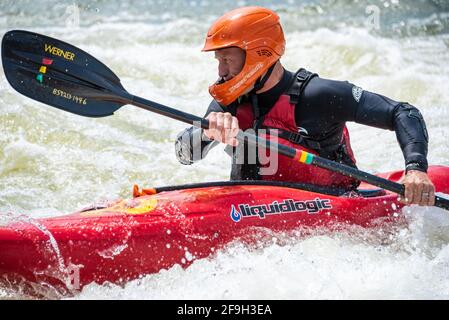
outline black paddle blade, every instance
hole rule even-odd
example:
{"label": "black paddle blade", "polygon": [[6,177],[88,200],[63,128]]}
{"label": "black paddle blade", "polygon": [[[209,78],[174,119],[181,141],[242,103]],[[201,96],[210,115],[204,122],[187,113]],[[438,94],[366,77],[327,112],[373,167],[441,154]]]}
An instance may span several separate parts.
{"label": "black paddle blade", "polygon": [[16,30],[5,33],[2,42],[2,61],[5,74],[7,79],[13,88],[25,96],[60,109],[84,116],[97,117],[104,117],[112,114],[128,101],[123,97],[130,96],[122,86],[118,77],[105,65],[87,53],[67,43],[42,35],[26,31]]}

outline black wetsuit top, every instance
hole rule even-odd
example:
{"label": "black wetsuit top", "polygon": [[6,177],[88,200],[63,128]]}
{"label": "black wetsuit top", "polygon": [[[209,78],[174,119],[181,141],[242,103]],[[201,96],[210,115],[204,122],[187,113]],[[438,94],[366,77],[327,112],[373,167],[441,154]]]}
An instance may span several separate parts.
{"label": "black wetsuit top", "polygon": [[[338,81],[321,78],[317,76],[311,79],[304,89],[295,110],[296,125],[306,131],[309,138],[327,145],[340,144],[345,122],[350,121],[382,129],[394,130],[405,159],[405,165],[408,170],[412,169],[427,172],[427,164],[428,136],[424,120],[418,109],[405,102],[398,102],[381,95],[364,90],[346,81]],[[202,133],[202,129],[191,127],[180,133],[175,144],[177,158],[183,164],[190,164],[205,157],[208,151],[218,143],[207,139]],[[293,77],[294,73],[285,70],[283,77],[278,84],[266,92],[257,95],[261,115],[266,114],[278,99],[280,95],[286,92]],[[212,112],[224,112],[233,108],[224,108],[213,100],[209,106],[205,116]]]}

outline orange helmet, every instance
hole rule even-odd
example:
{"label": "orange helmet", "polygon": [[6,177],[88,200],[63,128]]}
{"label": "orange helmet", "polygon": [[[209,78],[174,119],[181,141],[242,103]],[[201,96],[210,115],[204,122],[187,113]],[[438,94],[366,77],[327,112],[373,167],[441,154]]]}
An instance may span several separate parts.
{"label": "orange helmet", "polygon": [[228,81],[224,82],[218,82],[209,87],[209,91],[213,98],[219,103],[226,106],[234,101],[243,94],[283,55],[285,48],[285,40],[282,28],[279,22],[279,16],[274,12],[268,9],[260,7],[243,7],[231,11],[219,18],[210,28],[207,35],[204,47],[202,51],[211,51],[231,47],[237,47],[246,51],[246,58],[245,63],[240,73]]}

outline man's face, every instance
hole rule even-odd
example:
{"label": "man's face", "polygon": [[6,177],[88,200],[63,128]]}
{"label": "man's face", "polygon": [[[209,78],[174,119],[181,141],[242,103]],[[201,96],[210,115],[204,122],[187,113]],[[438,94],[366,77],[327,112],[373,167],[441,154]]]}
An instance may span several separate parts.
{"label": "man's face", "polygon": [[229,48],[220,49],[215,51],[215,57],[218,61],[219,65],[218,66],[218,72],[219,76],[222,80],[227,81],[231,79],[238,74],[242,70],[245,63],[246,55],[245,51],[239,48],[235,47],[231,47]]}

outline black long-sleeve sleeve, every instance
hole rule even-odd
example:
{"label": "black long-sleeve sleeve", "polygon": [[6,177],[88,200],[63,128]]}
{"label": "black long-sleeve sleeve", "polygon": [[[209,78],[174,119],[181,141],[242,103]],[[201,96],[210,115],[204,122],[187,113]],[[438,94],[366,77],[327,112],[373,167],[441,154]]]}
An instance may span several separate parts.
{"label": "black long-sleeve sleeve", "polygon": [[338,134],[345,122],[351,121],[378,128],[396,131],[395,132],[405,160],[406,167],[412,166],[416,170],[426,171],[428,166],[427,160],[428,136],[424,119],[417,108],[405,102],[398,102],[384,96],[364,90],[346,81],[337,81],[318,78],[314,78],[305,89],[302,99],[295,109],[295,116],[297,125],[307,130],[311,138],[323,141],[330,140],[335,142],[342,138]]}

